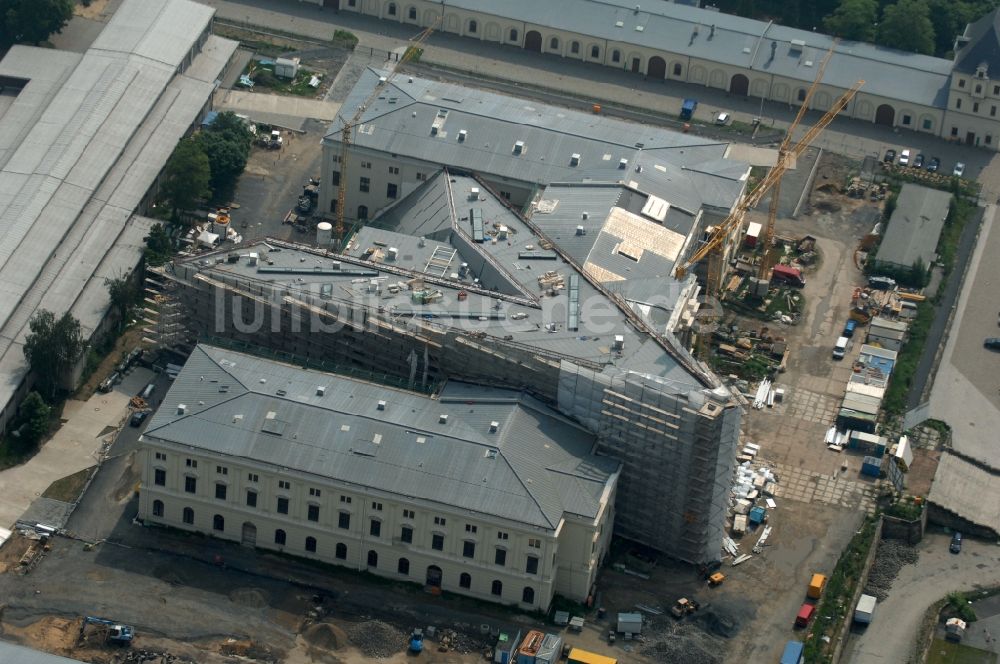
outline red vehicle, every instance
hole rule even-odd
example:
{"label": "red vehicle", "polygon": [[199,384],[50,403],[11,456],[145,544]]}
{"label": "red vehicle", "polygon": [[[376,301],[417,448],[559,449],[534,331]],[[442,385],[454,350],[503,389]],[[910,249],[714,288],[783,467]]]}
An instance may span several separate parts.
{"label": "red vehicle", "polygon": [[802,274],[801,270],[785,265],[774,265],[772,273],[772,281],[780,281],[796,287],[803,287],[805,284],[805,280]]}
{"label": "red vehicle", "polygon": [[795,620],[795,626],[803,628],[807,627],[814,614],[816,609],[815,605],[804,603],[800,608]]}

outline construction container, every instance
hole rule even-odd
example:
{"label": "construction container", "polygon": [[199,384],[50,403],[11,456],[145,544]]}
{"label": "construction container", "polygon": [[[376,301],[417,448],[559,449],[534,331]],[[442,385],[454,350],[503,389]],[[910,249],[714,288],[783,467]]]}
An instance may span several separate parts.
{"label": "construction container", "polygon": [[780,660],[780,664],[803,664],[804,660],[804,643],[797,641],[789,641],[786,645]]}
{"label": "construction container", "polygon": [[853,621],[862,624],[868,624],[872,621],[876,606],[876,598],[870,595],[862,594],[859,599],[855,609]]}
{"label": "construction container", "polygon": [[556,664],[561,659],[562,653],[563,641],[561,637],[550,633],[545,635],[535,657],[535,664]]}
{"label": "construction container", "polygon": [[642,615],[639,613],[618,613],[617,632],[622,633],[626,633],[637,634],[641,633],[642,623]]}
{"label": "construction container", "polygon": [[882,461],[880,458],[872,456],[865,456],[861,468],[861,474],[875,478],[880,478]]}
{"label": "construction container", "polygon": [[824,574],[814,573],[809,584],[807,596],[812,599],[820,599],[827,583],[827,578]]}
{"label": "construction container", "polygon": [[815,605],[807,603],[803,603],[798,612],[794,623],[796,627],[802,628],[807,627],[815,613],[816,609]]}
{"label": "construction container", "polygon": [[766,520],[766,509],[760,506],[756,506],[749,511],[748,518],[750,523],[754,525],[758,525],[762,523]]}
{"label": "construction container", "polygon": [[538,630],[531,630],[526,635],[519,647],[516,654],[516,664],[535,664],[535,659],[542,646],[546,634]]}
{"label": "construction container", "polygon": [[601,655],[577,648],[573,648],[569,653],[568,660],[568,664],[618,664],[618,660],[614,658]]}

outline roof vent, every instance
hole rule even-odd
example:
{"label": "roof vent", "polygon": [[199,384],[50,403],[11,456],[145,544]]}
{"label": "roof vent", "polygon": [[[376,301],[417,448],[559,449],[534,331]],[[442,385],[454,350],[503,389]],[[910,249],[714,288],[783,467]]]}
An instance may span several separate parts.
{"label": "roof vent", "polygon": [[458,141],[463,143],[466,139],[468,134],[467,130],[462,129],[458,133]]}
{"label": "roof vent", "polygon": [[386,407],[386,401],[384,400],[379,400],[377,404],[377,410],[382,411],[384,411]]}
{"label": "roof vent", "polygon": [[479,198],[480,190],[477,186],[470,189],[469,200],[476,200]]}
{"label": "roof vent", "polygon": [[583,211],[581,215],[581,217],[584,221],[585,220],[589,219],[589,212],[587,211]]}
{"label": "roof vent", "polygon": [[624,158],[623,158],[619,160],[618,168],[621,169],[626,169],[628,164],[628,160]]}
{"label": "roof vent", "polygon": [[515,141],[513,148],[513,154],[518,155],[522,154],[525,145],[523,141]]}
{"label": "roof vent", "polygon": [[441,414],[439,417],[439,423],[442,424],[447,424],[448,420],[448,415],[446,414]]}
{"label": "roof vent", "polygon": [[505,240],[508,238],[509,228],[505,225],[500,225],[497,231],[497,238],[500,240]]}
{"label": "roof vent", "polygon": [[643,169],[642,165],[637,165],[635,170],[637,173],[641,173]]}
{"label": "roof vent", "polygon": [[279,396],[286,396],[287,394],[286,390],[282,389],[278,389],[277,391],[276,389],[276,395]]}
{"label": "roof vent", "polygon": [[248,254],[248,263],[251,267],[257,265],[258,259],[258,255],[255,251]]}
{"label": "roof vent", "polygon": [[241,423],[243,419],[243,415],[241,414],[237,414],[233,416],[232,421],[233,424],[239,424]]}
{"label": "roof vent", "polygon": [[387,253],[387,260],[392,261],[396,261],[398,254],[398,248],[394,247],[389,247]]}
{"label": "roof vent", "polygon": [[640,12],[640,5],[636,4],[638,5],[635,6],[634,13],[637,14]]}
{"label": "roof vent", "polygon": [[316,396],[321,396],[319,397],[325,396],[326,387],[324,386],[317,386],[316,389]]}
{"label": "roof vent", "polygon": [[584,226],[580,225],[579,224],[576,228],[576,235],[578,236],[582,236],[586,235],[586,230]]}
{"label": "roof vent", "polygon": [[624,335],[614,335],[613,350],[621,352],[624,348]]}
{"label": "roof vent", "polygon": [[186,414],[187,406],[184,404],[178,404],[177,409],[177,413],[178,415],[182,415]]}
{"label": "roof vent", "polygon": [[[498,455],[498,451],[495,449],[490,449],[486,451],[485,457],[489,459],[496,459]],[[486,481],[486,479],[484,476],[484,481]]]}
{"label": "roof vent", "polygon": [[491,433],[495,433],[498,431],[499,423],[498,421],[491,421],[490,424],[490,429],[489,429]]}
{"label": "roof vent", "polygon": [[439,128],[437,125],[432,125],[431,130],[431,134],[432,136],[436,136],[438,134]]}
{"label": "roof vent", "polygon": [[575,166],[579,165],[581,156],[577,153],[573,153],[571,156],[570,162],[570,166]]}

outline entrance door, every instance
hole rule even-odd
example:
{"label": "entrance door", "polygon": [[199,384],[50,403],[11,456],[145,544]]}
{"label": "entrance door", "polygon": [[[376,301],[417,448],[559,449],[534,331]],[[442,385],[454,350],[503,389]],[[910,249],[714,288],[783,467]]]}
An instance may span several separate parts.
{"label": "entrance door", "polygon": [[749,88],[749,81],[746,75],[740,74],[736,74],[731,78],[730,89],[730,93],[739,96],[747,97]]}
{"label": "entrance door", "polygon": [[340,8],[340,4],[339,0],[323,0],[323,6],[325,7],[332,8],[338,12]]}
{"label": "entrance door", "polygon": [[256,543],[257,531],[255,525],[249,522],[245,522],[242,527],[241,545],[249,547],[255,547]]}
{"label": "entrance door", "polygon": [[655,80],[664,79],[666,75],[666,63],[664,59],[659,56],[653,56],[649,61],[647,67],[647,73],[648,77]]}
{"label": "entrance door", "polygon": [[524,49],[530,51],[541,52],[542,44],[542,39],[541,35],[538,31],[533,30],[526,32],[525,41]]}
{"label": "entrance door", "polygon": [[969,131],[966,136],[966,144],[971,146],[975,144],[975,132]]}
{"label": "entrance door", "polygon": [[893,107],[887,104],[882,104],[877,108],[875,118],[875,124],[883,126],[887,126],[891,127],[894,126],[894,111]]}
{"label": "entrance door", "polygon": [[433,588],[440,588],[442,581],[442,571],[439,567],[432,565],[427,568],[426,579],[426,585]]}
{"label": "entrance door", "polygon": [[639,73],[640,71],[641,60],[637,57],[633,57],[631,65],[631,72],[635,73]]}

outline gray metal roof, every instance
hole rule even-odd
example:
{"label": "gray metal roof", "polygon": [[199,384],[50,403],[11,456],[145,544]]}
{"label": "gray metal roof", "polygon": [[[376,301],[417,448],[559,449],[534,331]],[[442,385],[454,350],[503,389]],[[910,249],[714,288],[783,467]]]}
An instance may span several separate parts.
{"label": "gray metal roof", "polygon": [[946,452],[941,455],[928,498],[931,502],[975,524],[987,527],[996,532],[1000,532],[1000,477],[983,467],[950,453]]}
{"label": "gray metal roof", "polygon": [[382,210],[377,218],[368,223],[406,235],[429,237],[435,237],[440,233],[450,233],[451,225],[451,217],[444,171],[440,170],[430,176],[415,190],[394,205]]}
{"label": "gray metal roof", "polygon": [[902,188],[897,199],[896,207],[890,218],[887,229],[876,254],[876,261],[884,263],[889,263],[909,268],[919,258],[925,267],[929,267],[935,258],[937,243],[950,208],[951,193],[907,183]]}
{"label": "gray metal roof", "polygon": [[[701,137],[552,106],[467,87],[408,76],[397,77],[368,107],[352,139],[357,146],[420,159],[447,166],[526,182],[543,183],[578,180],[580,172],[604,167],[615,168],[622,157],[632,162],[642,149],[655,149],[676,165],[689,165],[724,157],[728,144]],[[337,142],[345,117],[350,118],[375,87],[384,72],[370,68],[364,72],[346,100],[337,119],[331,125],[324,140]],[[515,153],[515,142],[524,143],[519,155]],[[575,167],[570,162],[573,154],[581,155]],[[459,140],[461,130],[468,132],[463,140]]]}
{"label": "gray metal roof", "polygon": [[0,294],[0,403],[6,404],[27,370],[21,348],[30,318],[41,307],[55,312],[72,311],[89,334],[101,320],[109,302],[102,278],[130,270],[138,260],[148,223],[130,218],[176,145],[211,95],[216,79],[238,44],[210,35],[183,74],[175,74],[208,24],[214,10],[186,0],[169,0],[159,3],[125,0],[93,46],[83,56],[47,49],[13,48],[0,64],[0,74],[30,80],[0,118]]}
{"label": "gray metal roof", "polygon": [[[639,9],[634,0],[509,0],[501,4],[491,0],[447,0],[447,6],[506,17],[527,24],[553,28],[623,44],[632,44],[656,50],[725,64],[811,83],[822,57],[833,44],[833,39],[826,35],[670,2],[643,3]],[[860,77],[867,81],[864,91],[893,99],[942,108],[946,106],[951,61],[843,39],[839,42],[825,72],[824,83],[842,89],[850,88]],[[772,57],[771,42],[776,46]]]}
{"label": "gray metal roof", "polygon": [[47,653],[19,645],[3,641],[0,641],[0,662],[12,664],[61,664],[80,663],[82,660],[71,659]]}
{"label": "gray metal roof", "polygon": [[[312,371],[202,344],[195,349],[144,432],[143,437],[200,449],[209,453],[243,458],[348,485],[490,515],[551,530],[556,528],[565,514],[596,518],[602,497],[616,479],[619,462],[592,454],[593,436],[532,398],[515,391],[449,383],[436,398],[335,375]],[[491,422],[498,422],[497,432],[491,432]]]}
{"label": "gray metal roof", "polygon": [[954,70],[968,74],[974,74],[980,66],[986,65],[987,71],[991,78],[995,78],[1000,66],[1000,10],[994,10],[967,26],[962,38],[969,40],[959,48],[956,54]]}

